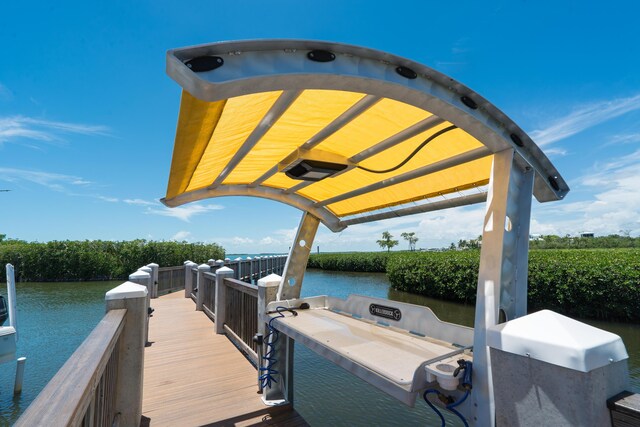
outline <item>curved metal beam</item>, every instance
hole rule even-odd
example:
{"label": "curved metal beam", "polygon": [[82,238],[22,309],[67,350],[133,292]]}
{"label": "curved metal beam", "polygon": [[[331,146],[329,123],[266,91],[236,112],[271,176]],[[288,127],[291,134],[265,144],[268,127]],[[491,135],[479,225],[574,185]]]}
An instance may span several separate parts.
{"label": "curved metal beam", "polygon": [[[352,91],[393,99],[427,110],[461,128],[480,141],[494,154],[512,147],[524,161],[524,167],[530,166],[536,171],[535,196],[540,202],[562,199],[570,189],[553,165],[529,136],[501,111],[477,93],[443,74],[417,62],[376,50],[336,43],[299,40],[260,40],[216,43],[174,50],[167,52],[167,73],[193,96],[206,101],[214,101],[262,91],[318,89]],[[204,55],[216,55],[224,58],[224,65],[212,71],[195,73],[185,65],[183,61]],[[318,62],[307,59],[307,53],[315,49],[329,50],[336,55],[335,61]],[[397,72],[397,67],[406,67],[416,72],[416,78],[408,78]]]}
{"label": "curved metal beam", "polygon": [[253,187],[249,185],[222,185],[215,188],[211,187],[192,191],[184,193],[176,197],[169,199],[164,198],[159,201],[168,207],[176,207],[187,203],[215,197],[236,196],[244,196],[265,198],[283,203],[309,213],[317,218],[333,232],[338,232],[344,230],[346,226],[342,225],[338,217],[325,207],[315,207],[314,202],[296,194],[285,194],[284,190],[261,186]]}

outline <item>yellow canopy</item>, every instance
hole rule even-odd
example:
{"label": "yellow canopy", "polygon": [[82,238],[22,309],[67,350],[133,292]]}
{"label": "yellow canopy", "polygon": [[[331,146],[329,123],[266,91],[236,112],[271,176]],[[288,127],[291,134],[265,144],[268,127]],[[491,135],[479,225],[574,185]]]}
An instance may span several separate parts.
{"label": "yellow canopy", "polygon": [[[351,46],[293,41],[264,41],[224,43],[170,51],[168,55],[168,72],[184,87],[165,205],[174,206],[204,198],[229,195],[249,195],[279,200],[314,214],[333,230],[381,216],[358,215],[395,207],[396,214],[430,210],[429,203],[438,208],[480,202],[487,196],[484,187],[488,182],[494,152],[514,147],[524,167],[533,167],[542,174],[535,184],[541,188],[539,199],[550,200],[563,197],[568,188],[548,160],[526,135],[501,113],[476,94],[449,79],[448,84],[469,94],[453,98],[436,83],[443,76],[423,66],[385,55],[385,62],[372,61],[371,55],[381,53]],[[429,79],[424,76],[425,69],[432,73]],[[324,60],[313,60],[314,54]]]}

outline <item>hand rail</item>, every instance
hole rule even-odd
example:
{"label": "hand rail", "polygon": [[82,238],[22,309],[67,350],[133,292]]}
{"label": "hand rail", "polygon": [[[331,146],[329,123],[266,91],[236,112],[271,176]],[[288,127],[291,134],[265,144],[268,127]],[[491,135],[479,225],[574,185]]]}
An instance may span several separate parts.
{"label": "hand rail", "polygon": [[110,310],[91,333],[41,392],[16,423],[16,427],[27,427],[43,424],[62,426],[98,425],[111,425],[116,417],[114,393],[118,358],[118,343],[125,321],[126,309]]}

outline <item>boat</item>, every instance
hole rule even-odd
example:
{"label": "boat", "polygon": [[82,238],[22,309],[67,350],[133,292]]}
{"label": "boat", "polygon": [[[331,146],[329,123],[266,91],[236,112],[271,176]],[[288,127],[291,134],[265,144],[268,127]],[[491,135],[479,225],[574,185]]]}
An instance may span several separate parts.
{"label": "boat", "polygon": [[[26,361],[25,357],[16,358],[18,336],[17,327],[17,316],[14,266],[11,264],[6,264],[7,300],[0,294],[0,364],[16,361],[16,375],[14,385],[14,394],[20,394],[22,391],[24,372],[24,368]],[[5,326],[4,323],[9,319],[9,324]]]}
{"label": "boat", "polygon": [[[264,302],[261,329],[266,345],[261,367],[265,404],[278,405],[292,400],[291,366],[287,365],[294,341],[307,347],[406,404],[413,405],[421,395],[435,412],[450,411],[466,425],[609,425],[611,418],[605,401],[628,387],[627,351],[619,337],[548,310],[527,314],[527,260],[532,197],[542,203],[562,201],[570,191],[567,183],[535,142],[509,117],[472,89],[422,64],[384,52],[346,44],[304,40],[259,40],[222,42],[171,50],[167,52],[167,72],[183,89],[167,192],[162,201],[169,208],[212,197],[247,196],[279,201],[303,212],[275,298]],[[440,321],[428,308],[354,295],[344,300],[326,296],[300,298],[305,268],[319,224],[337,233],[352,225],[485,202],[474,329]]]}

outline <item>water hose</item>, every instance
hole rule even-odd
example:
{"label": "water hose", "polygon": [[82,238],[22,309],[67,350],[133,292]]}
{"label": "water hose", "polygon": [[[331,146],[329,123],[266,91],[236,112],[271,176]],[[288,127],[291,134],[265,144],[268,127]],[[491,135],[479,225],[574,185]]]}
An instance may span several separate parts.
{"label": "water hose", "polygon": [[271,318],[267,324],[269,332],[265,338],[266,344],[266,351],[262,358],[265,362],[260,369],[261,375],[258,377],[263,389],[270,386],[278,381],[274,377],[280,373],[273,367],[278,362],[275,356],[275,344],[277,343],[279,336],[279,331],[273,327],[272,323],[277,319],[285,317],[282,311],[289,311],[295,316],[297,316],[297,312],[290,308],[279,306],[274,310],[278,315]]}
{"label": "water hose", "polygon": [[430,407],[439,417],[441,420],[441,427],[445,427],[446,422],[445,421],[444,417],[441,412],[437,409],[437,407],[430,402],[428,398],[429,393],[430,394],[435,394],[439,397],[442,393],[439,390],[435,389],[429,389],[424,392],[423,397],[425,401]]}
{"label": "water hose", "polygon": [[[459,418],[465,427],[470,427],[462,414],[457,410],[455,408],[463,403],[468,397],[472,388],[472,362],[462,359],[458,361],[459,368],[454,372],[454,376],[457,376],[462,370],[464,373],[461,383],[462,387],[466,390],[463,396],[457,401],[446,404],[445,408]],[[425,401],[430,407],[439,417],[441,421],[441,427],[445,427],[446,423],[444,417],[434,404],[429,401],[428,396],[430,394],[435,394],[441,401],[446,402],[450,399],[452,400],[452,396],[445,396],[443,393],[436,389],[429,389],[424,392],[423,397]]]}

